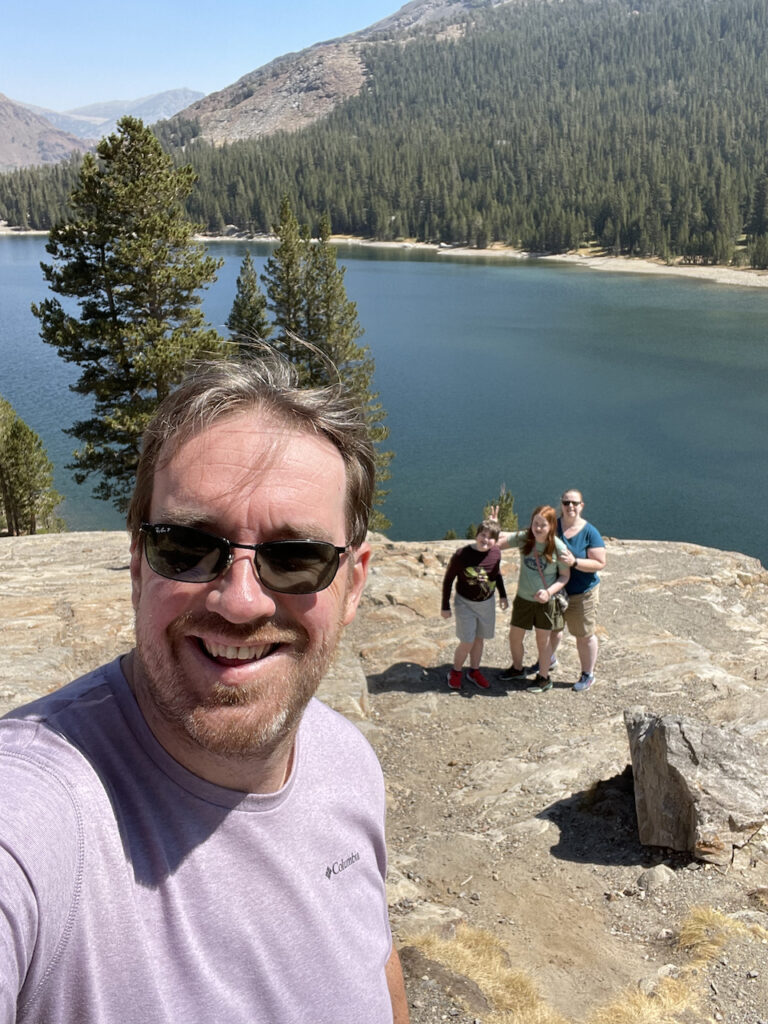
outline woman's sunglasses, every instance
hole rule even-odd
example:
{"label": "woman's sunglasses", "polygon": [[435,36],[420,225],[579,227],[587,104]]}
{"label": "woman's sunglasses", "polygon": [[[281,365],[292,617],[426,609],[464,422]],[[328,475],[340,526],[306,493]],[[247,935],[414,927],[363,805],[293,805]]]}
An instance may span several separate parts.
{"label": "woman's sunglasses", "polygon": [[210,582],[227,570],[234,558],[234,549],[251,549],[258,578],[266,588],[281,594],[311,594],[327,589],[338,571],[341,557],[349,548],[336,546],[328,542],[311,540],[279,540],[250,545],[233,542],[195,528],[170,524],[142,524],[140,530],[144,537],[144,549],[149,567],[159,575],[179,582],[200,583]]}

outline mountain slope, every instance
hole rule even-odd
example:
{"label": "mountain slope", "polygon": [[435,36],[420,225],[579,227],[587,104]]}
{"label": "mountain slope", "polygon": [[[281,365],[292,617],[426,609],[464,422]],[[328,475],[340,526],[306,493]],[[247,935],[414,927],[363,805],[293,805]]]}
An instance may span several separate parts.
{"label": "mountain slope", "polygon": [[84,141],[54,126],[43,117],[0,93],[0,172],[18,168],[56,163],[64,159],[74,152],[85,152],[89,147]]}
{"label": "mountain slope", "polygon": [[319,43],[298,53],[286,54],[242,77],[232,85],[210,95],[186,108],[179,116],[199,123],[201,139],[217,145],[241,140],[261,138],[279,131],[295,132],[326,116],[344,101],[359,94],[366,80],[366,69],[362,51],[363,46],[372,42],[404,41],[415,33],[438,30],[440,26],[461,20],[470,12],[483,8],[502,6],[512,0],[413,0],[397,12],[362,30],[337,39]]}

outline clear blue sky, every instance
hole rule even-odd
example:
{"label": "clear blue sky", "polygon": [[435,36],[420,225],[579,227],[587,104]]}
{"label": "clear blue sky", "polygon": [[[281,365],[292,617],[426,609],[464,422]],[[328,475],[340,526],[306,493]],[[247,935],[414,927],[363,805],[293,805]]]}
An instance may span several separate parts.
{"label": "clear blue sky", "polygon": [[195,0],[43,0],[14,0],[3,7],[3,52],[0,61],[0,92],[16,100],[60,111],[113,99],[133,99],[174,88],[186,87],[208,93],[224,87],[283,53],[300,50],[310,45],[364,28],[399,9],[405,0],[213,0],[212,4]]}

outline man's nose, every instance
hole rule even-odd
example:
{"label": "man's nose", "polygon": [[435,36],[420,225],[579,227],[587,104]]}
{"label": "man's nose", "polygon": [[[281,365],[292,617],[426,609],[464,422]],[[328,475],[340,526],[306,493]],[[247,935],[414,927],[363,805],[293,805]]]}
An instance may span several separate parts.
{"label": "man's nose", "polygon": [[232,562],[228,569],[212,583],[206,602],[207,609],[218,614],[231,622],[245,622],[256,618],[273,615],[276,609],[275,593],[264,586],[258,576],[252,552],[236,553]]}

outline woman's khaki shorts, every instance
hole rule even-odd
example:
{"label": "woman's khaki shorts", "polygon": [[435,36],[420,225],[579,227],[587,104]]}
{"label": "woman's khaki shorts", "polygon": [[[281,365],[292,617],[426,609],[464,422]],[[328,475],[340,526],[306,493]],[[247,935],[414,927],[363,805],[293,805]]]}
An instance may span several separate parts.
{"label": "woman's khaki shorts", "polygon": [[516,596],[513,603],[511,625],[526,630],[534,628],[552,631],[557,631],[563,629],[563,616],[553,598],[547,604],[543,604]]}
{"label": "woman's khaki shorts", "polygon": [[584,637],[591,636],[596,632],[597,622],[597,612],[599,604],[599,584],[582,594],[569,595],[569,605],[564,615],[565,622],[571,635],[575,637]]}

